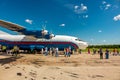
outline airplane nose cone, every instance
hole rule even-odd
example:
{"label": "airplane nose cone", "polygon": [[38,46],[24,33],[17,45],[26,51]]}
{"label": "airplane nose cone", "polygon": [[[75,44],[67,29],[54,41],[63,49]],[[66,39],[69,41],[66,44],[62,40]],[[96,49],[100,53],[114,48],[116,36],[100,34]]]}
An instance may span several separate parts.
{"label": "airplane nose cone", "polygon": [[86,49],[87,46],[88,48],[88,46],[87,42],[82,42],[84,43],[79,43],[79,48],[82,49]]}
{"label": "airplane nose cone", "polygon": [[82,43],[87,47],[88,47],[88,43],[86,42]]}

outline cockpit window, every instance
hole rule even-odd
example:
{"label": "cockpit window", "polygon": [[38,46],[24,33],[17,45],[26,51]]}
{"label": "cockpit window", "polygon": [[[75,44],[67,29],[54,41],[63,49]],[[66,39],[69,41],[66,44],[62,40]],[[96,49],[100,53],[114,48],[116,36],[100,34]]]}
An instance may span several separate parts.
{"label": "cockpit window", "polygon": [[78,41],[82,41],[83,40],[77,39],[74,40]]}

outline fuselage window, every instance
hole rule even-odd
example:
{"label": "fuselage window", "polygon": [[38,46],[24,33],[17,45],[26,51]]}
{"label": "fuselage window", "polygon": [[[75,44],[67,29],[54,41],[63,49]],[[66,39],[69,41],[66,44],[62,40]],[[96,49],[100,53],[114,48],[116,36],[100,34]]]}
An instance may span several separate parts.
{"label": "fuselage window", "polygon": [[74,40],[78,41],[82,41],[83,40],[77,39]]}

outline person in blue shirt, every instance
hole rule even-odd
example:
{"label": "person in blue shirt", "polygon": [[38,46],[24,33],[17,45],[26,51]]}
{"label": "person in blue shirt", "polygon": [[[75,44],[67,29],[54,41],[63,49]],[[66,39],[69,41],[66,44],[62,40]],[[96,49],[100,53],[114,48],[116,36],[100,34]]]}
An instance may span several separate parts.
{"label": "person in blue shirt", "polygon": [[101,47],[99,51],[100,57],[100,59],[103,59],[103,52]]}
{"label": "person in blue shirt", "polygon": [[109,59],[109,50],[107,49],[106,48],[105,59]]}

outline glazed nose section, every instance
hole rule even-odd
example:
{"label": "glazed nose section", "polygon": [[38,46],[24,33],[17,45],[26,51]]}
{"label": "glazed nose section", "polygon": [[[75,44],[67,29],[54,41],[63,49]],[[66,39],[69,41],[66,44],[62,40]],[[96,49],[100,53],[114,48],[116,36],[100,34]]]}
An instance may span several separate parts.
{"label": "glazed nose section", "polygon": [[88,47],[88,43],[86,42],[84,42],[83,45],[87,47]]}
{"label": "glazed nose section", "polygon": [[88,48],[88,46],[87,42],[81,42],[83,43],[79,43],[79,48],[82,49],[86,49],[87,46]]}

